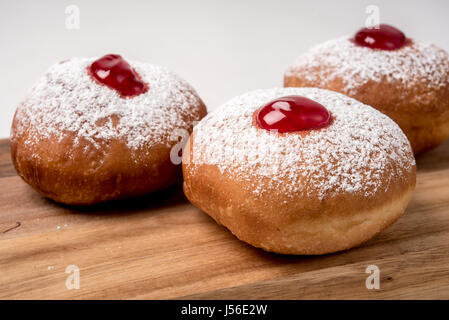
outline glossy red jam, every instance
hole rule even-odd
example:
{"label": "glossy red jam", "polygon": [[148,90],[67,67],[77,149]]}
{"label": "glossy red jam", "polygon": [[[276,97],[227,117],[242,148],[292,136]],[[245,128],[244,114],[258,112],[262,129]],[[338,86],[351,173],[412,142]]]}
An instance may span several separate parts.
{"label": "glossy red jam", "polygon": [[110,88],[115,90],[123,97],[133,97],[145,93],[148,89],[148,85],[142,81],[140,77],[120,55],[109,54],[93,62],[88,68],[90,75],[100,83]]}
{"label": "glossy red jam", "polygon": [[361,46],[368,47],[372,49],[391,50],[396,50],[401,48],[407,43],[407,39],[404,33],[398,29],[392,26],[385,24],[380,24],[378,29],[374,28],[364,28],[358,31],[355,35],[353,40],[355,44]]}
{"label": "glossy red jam", "polygon": [[318,103],[305,97],[292,95],[275,99],[259,109],[256,115],[256,122],[260,128],[268,130],[275,130],[280,133],[290,132],[322,128],[330,124],[330,113],[325,107]]}

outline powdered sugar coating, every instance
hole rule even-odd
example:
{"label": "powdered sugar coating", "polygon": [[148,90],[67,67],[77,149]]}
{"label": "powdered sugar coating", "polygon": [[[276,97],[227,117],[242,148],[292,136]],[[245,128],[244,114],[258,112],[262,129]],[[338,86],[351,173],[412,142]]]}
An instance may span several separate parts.
{"label": "powdered sugar coating", "polygon": [[92,143],[95,148],[100,148],[100,142],[112,139],[124,139],[129,149],[135,149],[144,145],[167,144],[166,136],[172,133],[175,128],[188,129],[191,124],[186,121],[193,108],[200,108],[201,101],[193,88],[183,80],[165,68],[141,62],[129,61],[130,65],[149,86],[147,92],[131,98],[123,98],[115,91],[94,81],[85,69],[97,58],[75,58],[54,65],[39,79],[23,102],[18,108],[16,115],[17,123],[16,130],[12,133],[11,140],[29,128],[34,128],[35,134],[28,137],[26,144],[36,144],[41,139],[52,137],[63,138],[65,132],[71,132],[76,134],[75,145],[80,137]]}
{"label": "powdered sugar coating", "polygon": [[447,52],[430,43],[411,41],[402,48],[394,51],[372,49],[367,47],[358,46],[347,36],[340,38],[328,41],[313,47],[309,51],[297,58],[296,62],[286,71],[286,76],[291,77],[299,74],[308,81],[322,83],[324,87],[328,82],[337,78],[343,80],[343,91],[348,94],[354,94],[356,89],[369,81],[379,82],[384,81],[398,81],[408,88],[412,87],[417,84],[426,85],[431,89],[439,88],[448,84],[449,80],[449,56]]}
{"label": "powdered sugar coating", "polygon": [[[289,196],[301,194],[308,195],[312,192],[317,192],[320,199],[336,193],[358,193],[368,197],[377,192],[387,192],[392,179],[399,179],[414,167],[415,163],[409,142],[399,127],[391,119],[374,109],[344,95],[323,89],[309,88],[279,88],[250,92],[234,98],[208,115],[194,128],[191,165],[193,170],[204,164],[216,165],[223,174],[229,173],[245,181],[251,182],[250,187],[255,194],[260,196],[273,190],[281,190]],[[330,112],[333,120],[331,125],[325,128],[300,134],[295,133],[281,134],[273,133],[257,127],[253,123],[253,115],[256,110],[273,99],[289,95],[300,95],[316,101],[326,107]],[[389,176],[385,178],[385,172],[390,172]]]}

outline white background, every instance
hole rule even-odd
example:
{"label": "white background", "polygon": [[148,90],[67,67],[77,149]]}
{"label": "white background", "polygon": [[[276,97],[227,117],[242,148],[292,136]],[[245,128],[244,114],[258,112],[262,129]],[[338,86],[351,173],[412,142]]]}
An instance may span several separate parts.
{"label": "white background", "polygon": [[[166,66],[180,75],[193,85],[211,111],[233,96],[255,89],[282,86],[283,73],[296,57],[310,46],[328,39],[347,34],[352,34],[364,25],[367,15],[365,11],[367,5],[379,5],[381,21],[397,26],[409,37],[435,43],[449,51],[449,0],[391,1],[348,1],[301,0],[283,1],[197,1],[135,1],[131,0],[115,1],[12,1],[0,0],[0,107],[2,113],[0,119],[0,137],[8,137],[12,118],[16,107],[27,91],[51,64],[71,57],[100,56],[109,53],[118,53],[129,59],[139,60]],[[80,8],[80,30],[70,30],[66,28],[66,7],[73,4]]]}

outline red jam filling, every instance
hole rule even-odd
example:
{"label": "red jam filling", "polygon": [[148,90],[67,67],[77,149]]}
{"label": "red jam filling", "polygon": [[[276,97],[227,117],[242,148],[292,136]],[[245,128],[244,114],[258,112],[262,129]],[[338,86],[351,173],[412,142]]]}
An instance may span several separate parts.
{"label": "red jam filling", "polygon": [[110,88],[115,90],[123,97],[133,97],[139,95],[148,91],[148,85],[142,81],[140,77],[120,55],[112,54],[108,54],[95,61],[88,67],[88,71],[92,77],[100,83]]}
{"label": "red jam filling", "polygon": [[407,39],[404,33],[398,29],[392,26],[385,24],[380,24],[378,29],[374,28],[364,28],[358,31],[355,35],[353,41],[356,45],[361,46],[368,47],[372,49],[391,50],[396,50],[401,48],[407,43]]}
{"label": "red jam filling", "polygon": [[300,96],[292,95],[278,98],[266,104],[257,111],[256,118],[256,122],[260,128],[268,130],[275,130],[280,133],[323,128],[330,124],[330,113],[324,106],[310,99]]}

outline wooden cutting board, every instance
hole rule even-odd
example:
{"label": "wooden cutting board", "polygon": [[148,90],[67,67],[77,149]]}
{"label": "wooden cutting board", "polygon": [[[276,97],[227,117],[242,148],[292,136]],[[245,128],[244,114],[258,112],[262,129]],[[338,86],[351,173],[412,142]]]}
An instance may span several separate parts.
{"label": "wooden cutting board", "polygon": [[[358,299],[381,298],[449,298],[449,140],[438,148],[417,158],[418,174],[416,191],[406,212],[395,224],[370,241],[357,248],[344,252],[322,256],[285,256],[268,253],[241,242],[186,200],[179,185],[168,190],[142,198],[90,208],[72,208],[56,204],[41,197],[18,177],[10,161],[8,140],[0,140],[0,298],[79,299],[91,298],[98,299],[115,298],[138,299],[196,298],[215,299],[272,299],[349,298]],[[368,290],[365,285],[367,265],[376,265],[380,271],[380,289]],[[69,264],[79,267],[80,288],[68,290],[66,286],[66,278],[75,276],[73,272],[65,273]]]}

